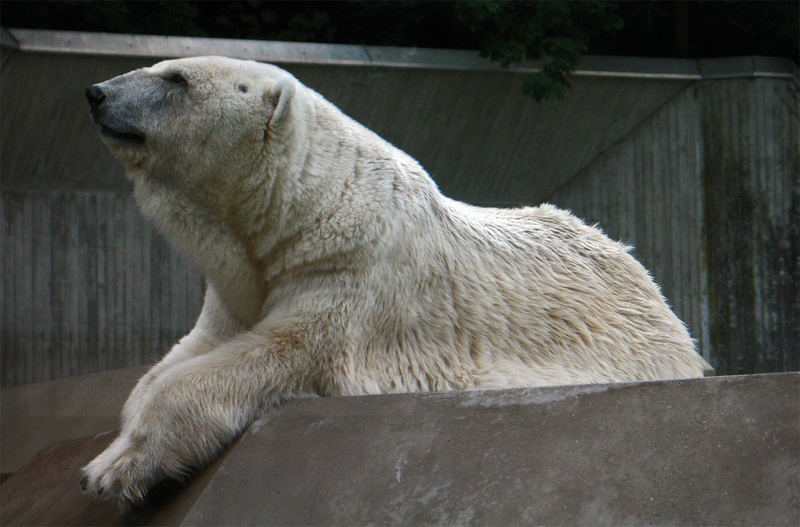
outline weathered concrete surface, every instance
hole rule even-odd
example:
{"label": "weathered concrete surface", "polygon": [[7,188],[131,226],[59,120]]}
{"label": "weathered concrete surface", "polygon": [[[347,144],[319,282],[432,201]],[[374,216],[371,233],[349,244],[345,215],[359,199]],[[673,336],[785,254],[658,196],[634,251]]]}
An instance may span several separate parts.
{"label": "weathered concrete surface", "polygon": [[800,450],[798,401],[800,374],[787,374],[631,385],[592,386],[434,395],[384,396],[292,402],[253,425],[187,516],[186,525],[309,524],[468,524],[491,525],[535,524],[606,525],[637,524],[793,524],[800,516]]}
{"label": "weathered concrete surface", "polygon": [[17,471],[22,465],[43,448],[59,441],[80,438],[117,428],[122,405],[138,379],[146,371],[147,367],[135,367],[61,379],[56,381],[31,384],[3,389],[0,393],[0,473],[6,474]]}
{"label": "weathered concrete surface", "polygon": [[224,455],[185,486],[175,481],[167,481],[153,489],[146,504],[123,513],[113,504],[92,499],[81,492],[78,480],[81,468],[108,445],[116,434],[109,432],[88,438],[63,442],[44,449],[16,475],[10,478],[0,486],[0,525],[179,525],[187,513],[214,474],[219,463],[224,461]]}
{"label": "weathered concrete surface", "polygon": [[[184,490],[159,491],[157,502],[127,518],[128,523],[199,525],[505,525],[534,524],[601,525],[796,525],[800,517],[800,372],[653,383],[544,388],[501,391],[311,399],[290,402],[257,421],[221,459]],[[102,447],[100,439],[62,448],[57,455],[42,455],[2,485],[3,524],[58,524],[63,517],[76,525],[121,522],[119,517],[79,494],[77,467]],[[37,515],[18,513],[34,506]]]}

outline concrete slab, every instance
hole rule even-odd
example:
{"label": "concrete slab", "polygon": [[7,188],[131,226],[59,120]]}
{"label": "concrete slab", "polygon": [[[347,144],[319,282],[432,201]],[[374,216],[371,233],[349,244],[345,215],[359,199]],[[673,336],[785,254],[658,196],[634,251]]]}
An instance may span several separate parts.
{"label": "concrete slab", "polygon": [[2,485],[2,525],[36,524],[257,525],[491,525],[544,524],[593,525],[796,525],[800,517],[800,372],[651,383],[563,387],[497,391],[312,399],[291,401],[257,421],[216,463],[184,489],[170,484],[158,489],[148,506],[123,519],[79,493],[77,468],[102,448],[109,435],[48,449]]}
{"label": "concrete slab", "polygon": [[80,468],[105,448],[115,438],[116,432],[107,432],[93,437],[62,442],[46,448],[14,475],[0,486],[0,526],[29,525],[45,526],[134,525],[165,526],[178,525],[183,519],[209,481],[215,474],[218,464],[224,461],[224,455],[186,485],[173,481],[167,481],[157,486],[150,494],[146,505],[122,513],[114,504],[95,500],[81,492],[79,484]]}
{"label": "concrete slab", "polygon": [[795,525],[800,516],[800,374],[780,374],[655,383],[423,395],[384,396],[295,401],[264,417],[249,429],[188,515],[183,525],[520,525],[640,525],[644,524],[721,525],[748,524]]}
{"label": "concrete slab", "polygon": [[108,504],[96,504],[87,498],[80,499],[80,489],[74,481],[82,463],[109,444],[113,438],[114,433],[107,433],[90,439],[75,441],[46,448],[24,467],[18,476],[12,476],[0,486],[0,525],[42,525],[53,524],[57,521],[64,525],[81,524],[91,524],[102,525],[115,522],[119,514],[115,507]]}
{"label": "concrete slab", "polygon": [[15,472],[38,452],[45,447],[64,440],[80,438],[117,428],[122,405],[136,382],[146,371],[148,367],[135,367],[61,379],[56,381],[29,384],[3,389],[0,394],[0,473],[6,474]]}

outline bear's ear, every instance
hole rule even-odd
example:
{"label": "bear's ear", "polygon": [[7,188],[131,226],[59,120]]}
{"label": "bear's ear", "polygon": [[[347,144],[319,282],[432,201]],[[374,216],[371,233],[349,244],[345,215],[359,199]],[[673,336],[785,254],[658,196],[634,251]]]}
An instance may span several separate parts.
{"label": "bear's ear", "polygon": [[272,112],[268,119],[265,130],[265,139],[269,130],[279,129],[290,113],[291,102],[295,92],[295,82],[293,79],[285,78],[280,80],[267,92],[263,96],[264,103],[268,106],[272,108]]}

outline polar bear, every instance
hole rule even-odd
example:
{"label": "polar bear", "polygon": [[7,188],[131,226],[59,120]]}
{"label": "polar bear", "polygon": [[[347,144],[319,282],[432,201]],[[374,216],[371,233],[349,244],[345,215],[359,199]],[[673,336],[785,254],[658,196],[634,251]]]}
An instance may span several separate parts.
{"label": "polar bear", "polygon": [[90,87],[86,94],[104,143],[124,165],[142,212],[173,246],[200,268],[208,284],[197,326],[139,381],[123,408],[119,438],[82,470],[84,490],[125,503],[139,502],[162,477],[179,477],[209,461],[261,414],[285,399],[296,397],[501,388],[701,377],[705,366],[682,322],[673,314],[648,273],[621,244],[552,205],[512,209],[479,208],[447,199],[415,160],[348,117],[314,91],[274,65],[216,57],[198,57],[161,62]]}

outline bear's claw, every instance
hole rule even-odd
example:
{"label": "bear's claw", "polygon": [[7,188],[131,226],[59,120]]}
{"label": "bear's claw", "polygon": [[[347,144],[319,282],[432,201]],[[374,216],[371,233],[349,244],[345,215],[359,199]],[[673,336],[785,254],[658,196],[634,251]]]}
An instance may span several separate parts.
{"label": "bear's claw", "polygon": [[140,450],[130,448],[131,442],[123,438],[118,438],[112,445],[84,467],[80,483],[83,491],[104,499],[117,502],[122,506],[142,502],[147,490],[155,481],[155,474],[146,467],[152,466]]}

